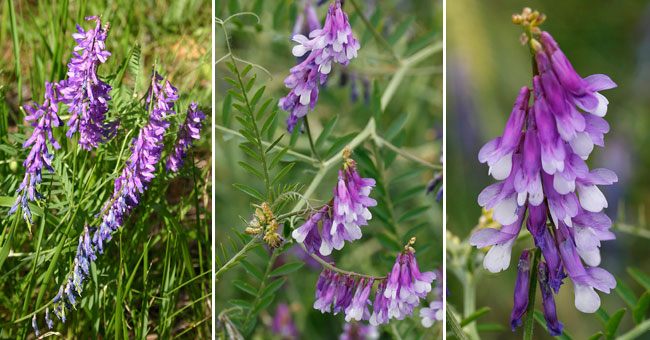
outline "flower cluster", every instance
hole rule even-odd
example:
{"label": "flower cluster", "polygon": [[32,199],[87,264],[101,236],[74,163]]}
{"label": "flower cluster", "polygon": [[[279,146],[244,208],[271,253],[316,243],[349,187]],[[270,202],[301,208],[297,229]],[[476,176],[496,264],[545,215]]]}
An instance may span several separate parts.
{"label": "flower cluster", "polygon": [[107,58],[111,53],[105,50],[105,41],[107,36],[108,26],[102,27],[99,16],[86,17],[87,21],[95,20],[96,24],[94,28],[87,31],[77,24],[78,33],[74,33],[73,37],[78,45],[74,47],[73,55],[68,64],[67,79],[60,82],[61,102],[66,104],[71,115],[68,121],[69,130],[66,135],[70,138],[78,130],[80,134],[78,142],[83,149],[88,150],[98,147],[102,143],[116,135],[118,121],[106,122],[106,115],[108,108],[108,103],[111,99],[109,93],[112,87],[98,78],[97,69],[99,65],[106,62]]}
{"label": "flower cluster", "polygon": [[267,202],[262,202],[261,208],[256,208],[254,218],[249,223],[249,227],[246,228],[245,232],[250,235],[263,234],[263,240],[272,248],[276,248],[283,244],[284,240],[281,235],[277,232],[279,225],[277,220],[275,217],[271,208]]}
{"label": "flower cluster", "polygon": [[[88,278],[90,263],[97,259],[97,252],[103,254],[105,243],[111,241],[112,233],[124,224],[125,219],[138,204],[149,183],[155,176],[156,165],[160,162],[164,147],[163,141],[166,130],[171,124],[166,120],[168,116],[174,114],[174,103],[178,98],[177,89],[168,81],[162,82],[163,78],[158,73],[153,72],[151,83],[147,99],[147,104],[151,103],[151,110],[148,124],[141,128],[137,136],[132,142],[130,149],[131,154],[120,176],[114,182],[114,192],[98,216],[102,219],[99,227],[91,227],[86,225],[82,234],[80,235],[72,270],[59,290],[53,301],[53,313],[64,323],[66,319],[66,313],[75,308],[82,293],[83,282]],[[52,328],[53,324],[47,307],[45,317],[48,328]],[[192,135],[198,135],[198,131],[192,129]],[[36,330],[36,319],[33,324]]]}
{"label": "flower cluster", "polygon": [[[357,171],[355,162],[350,157],[351,150],[347,147],[344,151],[344,164],[343,169],[339,171],[337,186],[334,190],[334,197],[330,205],[325,206],[308,218],[302,226],[294,230],[292,235],[296,241],[303,243],[310,255],[318,249],[321,255],[330,255],[333,249],[341,250],[346,240],[350,242],[361,238],[362,234],[360,226],[365,225],[373,217],[367,207],[376,206],[377,201],[369,197],[370,192],[375,185],[375,180],[371,178],[361,178]],[[318,222],[321,222],[321,229],[319,233]]]}
{"label": "flower cluster", "polygon": [[[419,303],[431,290],[431,285],[436,276],[433,272],[420,272],[413,250],[410,246],[416,241],[413,237],[403,253],[398,254],[395,264],[391,272],[385,277],[380,278],[364,276],[352,273],[346,274],[333,270],[325,269],[319,277],[316,288],[314,307],[323,313],[327,312],[337,314],[343,310],[346,322],[364,320],[368,320],[372,326],[386,323],[393,318],[400,320],[404,319],[407,315],[412,315],[414,309]],[[374,304],[370,299],[373,286],[376,281],[380,282],[376,288]],[[369,311],[368,306],[372,306],[373,312]]]}
{"label": "flower cluster", "polygon": [[200,139],[201,121],[206,118],[206,117],[202,111],[198,110],[198,104],[191,102],[187,111],[187,116],[184,123],[179,126],[179,130],[177,136],[177,140],[173,148],[173,152],[166,161],[166,165],[167,171],[177,172],[183,165],[183,160],[186,156],[185,152],[192,144],[192,139],[196,140]]}
{"label": "flower cluster", "polygon": [[[503,180],[484,189],[477,199],[480,205],[493,210],[493,219],[504,226],[500,229],[483,229],[471,236],[470,243],[480,248],[492,246],[484,260],[484,267],[492,272],[498,272],[509,267],[511,249],[520,231],[528,209],[526,224],[544,258],[538,268],[529,268],[527,253],[522,254],[519,269],[520,273],[515,292],[515,308],[512,315],[512,327],[519,325],[527,303],[529,282],[525,278],[531,270],[538,270],[545,314],[550,334],[561,334],[561,324],[557,320],[552,292],[558,293],[564,278],[568,275],[574,286],[576,309],[586,313],[594,313],[600,305],[600,299],[594,289],[607,293],[617,285],[614,277],[603,269],[597,267],[600,263],[599,242],[616,238],[609,230],[612,221],[601,211],[607,207],[607,201],[596,185],[608,185],[617,181],[616,175],[608,169],[589,170],[585,162],[595,145],[603,146],[603,136],[610,127],[602,117],[606,113],[608,101],[599,91],[614,88],[615,84],[606,75],[593,75],[583,79],[576,72],[548,32],[539,32],[540,42],[533,38],[530,42],[534,50],[537,73],[533,78],[533,103],[529,105],[530,89],[524,86],[520,91],[502,137],[498,137],[487,143],[479,152],[479,161],[489,164],[489,172],[496,180]],[[534,27],[542,16],[528,10],[522,16],[531,19],[526,27]]]}
{"label": "flower cluster", "polygon": [[315,29],[309,34],[309,38],[300,34],[295,34],[292,39],[299,44],[293,47],[292,54],[297,57],[302,57],[309,53],[307,57],[298,64],[290,69],[290,74],[284,81],[287,88],[291,89],[288,95],[279,100],[279,106],[284,110],[291,113],[287,119],[288,131],[292,132],[299,119],[307,114],[309,109],[313,110],[318,99],[318,85],[325,82],[334,62],[347,66],[351,59],[355,58],[360,47],[359,43],[354,37],[348,21],[347,14],[342,11],[340,0],[335,0],[335,4],[331,4],[322,29]]}
{"label": "flower cluster", "polygon": [[34,104],[25,108],[29,114],[25,118],[34,129],[30,138],[23,143],[22,148],[32,147],[23,165],[26,169],[25,177],[16,192],[19,193],[14,204],[9,211],[9,215],[13,214],[17,209],[20,204],[25,221],[31,224],[32,220],[32,215],[28,203],[37,199],[46,199],[43,195],[38,192],[36,186],[42,182],[42,168],[44,167],[54,174],[54,170],[51,163],[54,155],[48,151],[48,142],[54,150],[61,148],[59,144],[54,137],[52,128],[64,125],[58,115],[58,93],[57,84],[46,82],[44,100],[42,105]]}
{"label": "flower cluster", "polygon": [[422,325],[426,328],[430,328],[436,321],[442,321],[444,312],[443,311],[443,294],[442,275],[441,271],[436,271],[436,277],[441,278],[437,280],[433,290],[436,296],[436,300],[430,302],[429,307],[424,307],[420,309],[419,315],[422,319],[421,321]]}

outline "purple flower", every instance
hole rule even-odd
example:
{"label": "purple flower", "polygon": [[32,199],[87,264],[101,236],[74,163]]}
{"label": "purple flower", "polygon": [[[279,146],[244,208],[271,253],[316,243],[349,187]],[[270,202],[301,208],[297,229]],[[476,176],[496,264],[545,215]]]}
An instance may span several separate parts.
{"label": "purple flower", "polygon": [[184,123],[179,126],[179,130],[177,136],[177,140],[174,146],[172,154],[167,158],[166,165],[167,171],[177,172],[183,165],[183,160],[186,156],[185,152],[192,144],[192,139],[199,140],[202,126],[201,121],[206,118],[202,111],[198,110],[198,104],[191,102],[187,111],[187,116]]}
{"label": "purple flower", "polygon": [[360,279],[357,285],[357,289],[349,305],[345,310],[345,318],[346,322],[350,322],[351,318],[359,322],[362,319],[367,320],[370,318],[370,314],[368,310],[367,305],[368,299],[374,283],[374,280],[370,279],[371,280]]}
{"label": "purple flower", "polygon": [[[350,151],[346,149],[344,153],[344,167],[339,172],[337,186],[334,190],[334,198],[331,202],[331,206],[327,205],[309,217],[303,225],[292,232],[293,239],[304,244],[307,250],[311,255],[317,248],[322,256],[330,255],[333,249],[341,250],[346,240],[350,242],[361,238],[362,234],[360,226],[367,225],[367,221],[371,219],[372,215],[368,208],[377,205],[376,201],[368,196],[375,185],[375,180],[371,178],[361,178],[355,168],[355,163],[349,156]],[[321,229],[319,234],[318,222],[321,222]]]}
{"label": "purple flower", "polygon": [[520,256],[514,292],[514,304],[511,316],[511,327],[513,331],[522,324],[522,318],[525,313],[528,306],[529,300],[530,269],[530,255],[528,250],[524,250]]}
{"label": "purple flower", "polygon": [[495,138],[482,147],[479,153],[479,162],[489,164],[489,172],[495,179],[500,180],[506,179],[510,175],[512,167],[512,160],[514,152],[518,147],[522,136],[522,129],[524,125],[527,111],[530,92],[529,88],[525,86],[521,88],[514,105],[512,112],[504,130],[503,136]]}
{"label": "purple flower", "polygon": [[37,338],[40,334],[37,326],[36,315],[35,313],[32,318],[32,326],[35,332]]}
{"label": "purple flower", "polygon": [[388,323],[390,319],[388,315],[388,310],[389,298],[385,296],[386,282],[380,282],[378,286],[376,291],[375,300],[373,306],[373,312],[369,320],[371,325],[376,325]]}
{"label": "purple flower", "polygon": [[389,319],[394,317],[401,321],[407,315],[411,315],[415,306],[419,305],[419,299],[424,298],[431,290],[431,284],[436,277],[433,271],[420,273],[415,257],[412,251],[408,252],[397,256],[395,264],[390,274],[388,274],[386,288],[383,295],[388,299],[388,317]]}
{"label": "purple flower", "polygon": [[499,230],[492,228],[481,229],[470,237],[470,244],[479,248],[483,248],[491,245],[491,247],[484,259],[484,268],[493,273],[497,273],[508,268],[510,263],[512,248],[516,239],[520,232],[524,216],[524,209],[518,209],[518,216],[513,223],[504,226]]}
{"label": "purple flower", "polygon": [[547,328],[551,336],[558,336],[562,334],[563,324],[558,320],[557,316],[556,307],[552,290],[548,282],[548,269],[546,263],[540,261],[538,272],[538,280],[541,292],[543,304],[542,303],[544,317],[547,322]]}
{"label": "purple flower", "polygon": [[379,332],[378,327],[371,325],[365,325],[361,323],[355,322],[353,323],[346,323],[344,326],[344,332],[339,336],[338,340],[375,340],[379,338]]}
{"label": "purple flower", "polygon": [[293,30],[291,36],[292,37],[299,34],[303,35],[309,32],[316,30],[321,28],[321,24],[319,19],[315,8],[313,5],[312,0],[305,0],[303,12],[299,13],[296,19]]}
{"label": "purple flower", "polygon": [[324,237],[320,250],[322,255],[330,255],[332,248],[339,250],[344,246],[344,239],[351,242],[361,238],[362,234],[360,226],[367,225],[367,221],[371,219],[372,215],[368,209],[368,207],[376,206],[377,202],[368,196],[375,185],[375,180],[371,178],[361,178],[353,166],[346,166],[346,170],[340,170],[339,174],[337,187],[334,190],[334,199],[332,207],[332,226],[330,231],[331,241],[327,243]]}
{"label": "purple flower", "polygon": [[[53,313],[64,323],[66,319],[66,311],[72,310],[78,303],[83,290],[83,282],[88,278],[90,263],[97,259],[96,252],[103,254],[105,243],[111,240],[113,232],[123,225],[126,218],[137,206],[150,181],[155,177],[154,172],[164,149],[163,140],[166,130],[170,124],[165,120],[167,116],[175,114],[173,110],[174,103],[178,98],[177,90],[168,82],[160,82],[164,78],[154,71],[147,99],[147,104],[152,103],[148,124],[141,128],[131,144],[130,150],[131,154],[119,177],[115,180],[113,193],[101,212],[96,216],[102,218],[99,227],[90,227],[86,225],[78,243],[72,272],[68,274],[66,281],[60,288],[53,301]],[[49,328],[53,325],[49,315],[49,310],[46,310],[46,322]],[[194,128],[188,128],[189,134],[195,135]],[[95,230],[93,236],[89,235],[91,230]]]}
{"label": "purple flower", "polygon": [[289,306],[284,303],[280,303],[277,307],[275,314],[272,321],[272,331],[283,339],[298,339],[299,335],[294,323]]}
{"label": "purple flower", "polygon": [[334,62],[347,66],[350,60],[357,56],[357,50],[361,47],[354,37],[346,15],[341,8],[340,0],[336,0],[330,7],[323,28],[312,30],[309,36],[311,40],[301,34],[296,34],[291,38],[298,43],[292,50],[294,56],[301,58],[308,53],[310,54],[297,65],[291,68],[290,74],[285,80],[285,86],[291,90],[287,96],[280,99],[279,106],[284,110],[291,113],[287,119],[288,131],[292,132],[299,119],[307,114],[309,109],[313,110],[318,99],[318,85],[325,82]]}
{"label": "purple flower", "polygon": [[[539,269],[541,290],[544,303],[544,313],[549,331],[554,336],[562,333],[562,325],[557,319],[552,292],[558,293],[565,277],[569,277],[575,289],[575,305],[578,310],[589,313],[595,312],[601,303],[596,290],[608,293],[617,283],[608,271],[595,267],[600,264],[600,242],[616,238],[609,230],[612,221],[601,211],[609,205],[598,185],[613,185],[618,179],[612,171],[605,169],[590,170],[585,162],[595,145],[604,146],[603,135],[609,131],[608,123],[602,118],[606,113],[608,100],[597,92],[617,86],[605,75],[594,75],[583,79],[576,72],[550,35],[544,31],[535,58],[539,74],[533,77],[534,102],[529,105],[528,88],[522,87],[503,135],[487,143],[479,154],[479,161],[488,163],[492,176],[502,181],[489,186],[480,193],[477,202],[488,210],[493,209],[493,219],[504,226],[500,230],[490,229],[479,230],[470,239],[470,243],[480,248],[492,246],[484,260],[484,266],[493,273],[508,268],[512,247],[528,210],[526,225],[543,256]],[[515,303],[511,323],[513,329],[520,324],[527,300],[524,293],[527,274],[523,272],[522,261],[529,256],[525,251],[522,257],[515,292]],[[552,227],[547,224],[550,219]]]}
{"label": "purple flower", "polygon": [[53,135],[52,127],[57,127],[63,124],[58,115],[58,93],[56,88],[57,84],[45,82],[45,90],[44,101],[42,105],[34,104],[25,108],[29,114],[25,118],[34,129],[30,138],[23,143],[23,148],[31,147],[30,152],[23,163],[26,170],[25,176],[16,192],[19,193],[14,204],[9,211],[9,215],[13,214],[20,203],[25,221],[31,224],[31,213],[28,202],[38,199],[41,200],[46,198],[38,192],[36,186],[42,182],[42,168],[44,167],[54,174],[54,170],[51,164],[54,154],[48,152],[48,141],[52,148],[56,150],[60,149],[60,145],[55,139]]}
{"label": "purple flower", "polygon": [[444,312],[443,309],[444,304],[443,297],[442,270],[436,270],[435,273],[437,278],[441,278],[437,280],[433,290],[437,298],[436,300],[430,302],[429,307],[424,307],[420,309],[419,315],[422,319],[421,321],[422,325],[426,328],[430,328],[434,322],[438,321],[442,321]]}
{"label": "purple flower", "polygon": [[107,58],[111,53],[105,50],[105,42],[107,35],[108,25],[102,28],[99,16],[86,17],[86,21],[95,20],[95,28],[85,31],[81,26],[77,25],[78,33],[74,33],[73,37],[77,43],[73,52],[73,56],[68,64],[67,79],[61,81],[61,101],[68,106],[68,110],[71,116],[67,124],[70,127],[66,135],[70,138],[79,129],[80,135],[78,142],[81,147],[86,150],[97,148],[100,144],[105,142],[116,134],[118,121],[106,122],[106,114],[108,110],[108,103],[111,99],[109,94],[111,87],[98,78],[97,69],[99,65],[106,62]]}

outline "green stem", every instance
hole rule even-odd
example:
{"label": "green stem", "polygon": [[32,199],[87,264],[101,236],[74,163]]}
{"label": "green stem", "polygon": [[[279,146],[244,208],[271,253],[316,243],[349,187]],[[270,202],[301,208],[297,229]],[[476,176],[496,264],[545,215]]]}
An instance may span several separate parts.
{"label": "green stem", "polygon": [[630,340],[635,339],[640,336],[646,334],[650,329],[650,319],[648,319],[639,324],[634,328],[626,333],[617,338],[616,340]]}
{"label": "green stem", "polygon": [[453,314],[448,306],[447,305],[446,312],[446,316],[447,324],[452,331],[455,336],[460,340],[468,340],[467,336],[461,328],[456,318]]}
{"label": "green stem", "polygon": [[319,156],[315,147],[309,125],[308,121],[308,117],[307,114],[304,118],[304,122],[309,141],[312,153],[321,163],[322,161],[322,160]]}
{"label": "green stem", "polygon": [[406,151],[399,148],[388,141],[377,135],[374,135],[373,138],[378,146],[381,147],[385,146],[395,152],[399,155],[405,158],[417,163],[435,170],[442,170],[442,165],[430,163]]}
{"label": "green stem", "polygon": [[219,268],[217,270],[214,277],[217,281],[220,275],[221,275],[230,268],[234,266],[238,260],[243,255],[255,246],[257,242],[261,235],[259,234],[255,236],[247,243],[234,255],[225,263]]}
{"label": "green stem", "polygon": [[[272,269],[276,259],[280,252],[275,249],[271,248],[272,249],[272,254],[267,265],[265,272],[262,278],[260,286],[258,290],[258,294],[255,299],[252,306],[256,306],[261,298],[261,294],[266,287],[266,282]],[[252,317],[254,308],[250,308],[246,316],[244,323],[243,322],[244,328],[248,326],[250,318]]]}
{"label": "green stem", "polygon": [[369,30],[380,45],[386,49],[390,54],[393,59],[399,63],[400,61],[399,57],[396,55],[391,46],[381,35],[365,16],[356,2],[356,0],[348,0],[352,5],[354,7],[355,11],[359,16],[368,30]]}
{"label": "green stem", "polygon": [[[346,276],[354,276],[366,279],[377,281],[381,281],[386,280],[386,276],[379,277],[370,275],[360,274],[355,272],[343,270],[332,265],[321,258],[315,254],[310,254],[310,256],[320,263],[323,267],[329,270],[342,274]],[[307,253],[307,250],[303,243],[297,243],[304,249]]]}
{"label": "green stem", "polygon": [[528,304],[526,312],[526,318],[524,326],[524,340],[531,340],[533,337],[534,320],[535,300],[537,284],[537,270],[540,253],[538,248],[533,249],[533,258],[531,262],[530,273],[530,278],[528,296]]}
{"label": "green stem", "polygon": [[[475,313],[476,307],[476,280],[471,274],[467,274],[464,281],[463,290],[464,299],[463,297],[463,317],[466,318],[470,316]],[[471,323],[464,328],[467,329],[470,339],[479,339],[478,332],[476,328],[476,323]]]}
{"label": "green stem", "polygon": [[420,50],[411,56],[404,59],[401,65],[390,81],[380,100],[381,106],[381,110],[384,111],[390,101],[404,78],[407,74],[409,70],[425,59],[438,52],[442,51],[443,47],[442,41],[438,41],[433,44]]}

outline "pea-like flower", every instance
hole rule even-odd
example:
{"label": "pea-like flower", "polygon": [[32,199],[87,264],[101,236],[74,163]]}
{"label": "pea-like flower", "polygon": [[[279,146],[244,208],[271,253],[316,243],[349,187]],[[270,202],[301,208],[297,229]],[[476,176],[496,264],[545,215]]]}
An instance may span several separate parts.
{"label": "pea-like flower", "polygon": [[352,323],[346,323],[344,326],[344,332],[339,335],[339,340],[374,340],[379,339],[379,331],[377,326],[367,325],[357,322]]}
{"label": "pea-like flower", "polygon": [[54,137],[52,128],[64,125],[58,114],[58,93],[57,84],[46,82],[44,100],[42,105],[34,104],[25,108],[29,114],[25,118],[34,129],[30,138],[23,143],[22,147],[27,148],[31,147],[30,151],[22,165],[27,169],[24,178],[16,192],[19,193],[14,204],[9,211],[9,215],[13,214],[20,204],[25,221],[31,224],[31,219],[32,215],[28,202],[36,200],[46,199],[42,194],[38,192],[37,187],[42,181],[42,168],[44,167],[53,174],[52,161],[54,156],[53,152],[48,151],[48,143],[55,151],[61,147]]}
{"label": "pea-like flower", "polygon": [[288,132],[292,132],[299,119],[305,116],[309,110],[313,110],[318,99],[319,90],[317,85],[325,83],[326,79],[332,68],[332,62],[347,66],[352,58],[357,58],[357,52],[360,47],[359,43],[354,37],[348,21],[347,14],[342,11],[340,0],[335,0],[334,4],[331,4],[322,29],[313,29],[308,38],[301,34],[296,34],[291,38],[300,45],[293,46],[292,54],[301,60],[299,64],[291,68],[290,74],[285,80],[285,86],[291,90],[285,97],[280,99],[279,106],[291,115],[286,119]]}
{"label": "pea-like flower", "polygon": [[98,67],[107,60],[111,53],[105,50],[105,44],[109,25],[102,27],[100,16],[86,17],[87,21],[95,20],[95,27],[87,31],[77,24],[77,32],[72,35],[77,44],[72,52],[73,56],[68,64],[67,79],[61,81],[60,91],[62,96],[61,101],[68,106],[68,110],[71,115],[68,121],[69,130],[66,135],[70,138],[79,130],[79,137],[78,144],[84,149],[89,150],[98,147],[116,134],[117,130],[118,120],[107,122],[108,103],[111,99],[110,92],[112,87],[101,80],[97,73]]}
{"label": "pea-like flower", "polygon": [[529,105],[530,89],[524,86],[520,91],[503,135],[487,143],[479,152],[479,161],[490,166],[489,172],[497,179],[504,181],[489,185],[478,197],[478,204],[493,211],[493,219],[504,226],[499,230],[491,228],[477,231],[470,239],[470,243],[480,248],[492,246],[484,260],[484,267],[493,273],[509,268],[512,247],[527,215],[526,226],[544,257],[538,268],[530,268],[529,252],[525,250],[520,259],[511,322],[513,330],[520,324],[528,302],[528,286],[538,282],[529,282],[528,274],[532,270],[537,270],[543,301],[544,314],[549,331],[553,336],[562,334],[562,325],[557,319],[553,294],[557,294],[566,276],[574,283],[576,309],[591,314],[600,307],[600,299],[595,290],[607,293],[617,285],[614,277],[605,270],[597,267],[600,263],[600,242],[616,238],[609,230],[612,221],[601,211],[609,205],[598,186],[614,184],[617,180],[616,174],[606,169],[590,170],[585,162],[595,145],[603,146],[603,136],[610,129],[603,117],[607,110],[608,100],[598,92],[617,86],[606,75],[594,75],[583,79],[576,72],[549,33],[541,32],[539,41],[532,39],[537,72],[533,77],[533,102]]}
{"label": "pea-like flower", "polygon": [[192,139],[196,140],[200,139],[201,126],[201,121],[207,117],[205,115],[202,111],[198,110],[198,104],[191,102],[187,111],[187,115],[185,121],[179,126],[179,130],[177,134],[177,139],[172,152],[166,161],[166,165],[167,171],[177,172],[183,165],[183,160],[186,156],[186,150],[192,146]]}

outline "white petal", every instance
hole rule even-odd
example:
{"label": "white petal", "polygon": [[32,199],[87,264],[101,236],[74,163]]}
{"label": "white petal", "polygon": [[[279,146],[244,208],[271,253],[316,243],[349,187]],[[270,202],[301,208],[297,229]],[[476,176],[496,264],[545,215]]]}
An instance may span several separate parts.
{"label": "white petal", "polygon": [[511,152],[501,157],[495,164],[489,167],[489,173],[497,180],[502,180],[506,179],[509,175],[511,171],[512,165],[512,157],[513,153]]}
{"label": "white petal", "polygon": [[303,105],[308,105],[310,102],[311,94],[311,90],[307,90],[300,95],[300,103]]}
{"label": "white petal", "polygon": [[508,268],[511,258],[511,252],[515,239],[515,237],[505,243],[496,245],[490,248],[483,261],[484,268],[493,273],[497,273]]}
{"label": "white petal", "polygon": [[515,195],[511,195],[511,196],[503,200],[494,207],[493,212],[493,219],[499,223],[503,225],[508,225],[513,223],[517,220],[517,216],[516,211],[518,207],[517,200]]}
{"label": "white petal", "polygon": [[597,248],[591,250],[587,250],[579,248],[577,248],[579,254],[586,264],[593,267],[599,265],[601,261],[600,250]]}
{"label": "white petal", "polygon": [[575,305],[577,309],[585,313],[593,313],[597,311],[600,305],[600,299],[598,295],[594,290],[593,287],[574,283],[575,299]]}
{"label": "white petal", "polygon": [[575,190],[575,181],[567,181],[560,173],[556,173],[554,176],[553,181],[553,186],[556,191],[560,194],[564,195]]}
{"label": "white petal", "polygon": [[297,57],[300,57],[304,55],[309,49],[303,45],[295,45],[292,50],[292,54]]}
{"label": "white petal", "polygon": [[592,212],[598,212],[607,207],[608,205],[606,198],[596,185],[585,185],[578,183],[577,187],[579,195],[579,200],[582,207],[586,210]]}
{"label": "white petal", "polygon": [[587,132],[578,132],[576,137],[571,140],[570,143],[572,150],[584,160],[586,160],[589,155],[593,150],[594,146],[593,142],[591,138]]}
{"label": "white petal", "polygon": [[605,116],[607,112],[608,104],[609,103],[606,97],[601,94],[597,92],[594,92],[594,94],[598,99],[598,104],[597,106],[592,113],[597,116],[599,117],[603,117]]}
{"label": "white petal", "polygon": [[523,206],[525,204],[528,194],[527,192],[517,193],[517,203],[519,206]]}
{"label": "white petal", "polygon": [[538,185],[538,190],[534,194],[530,194],[529,197],[529,203],[533,205],[534,206],[538,206],[543,202],[544,196],[543,189],[542,185]]}

